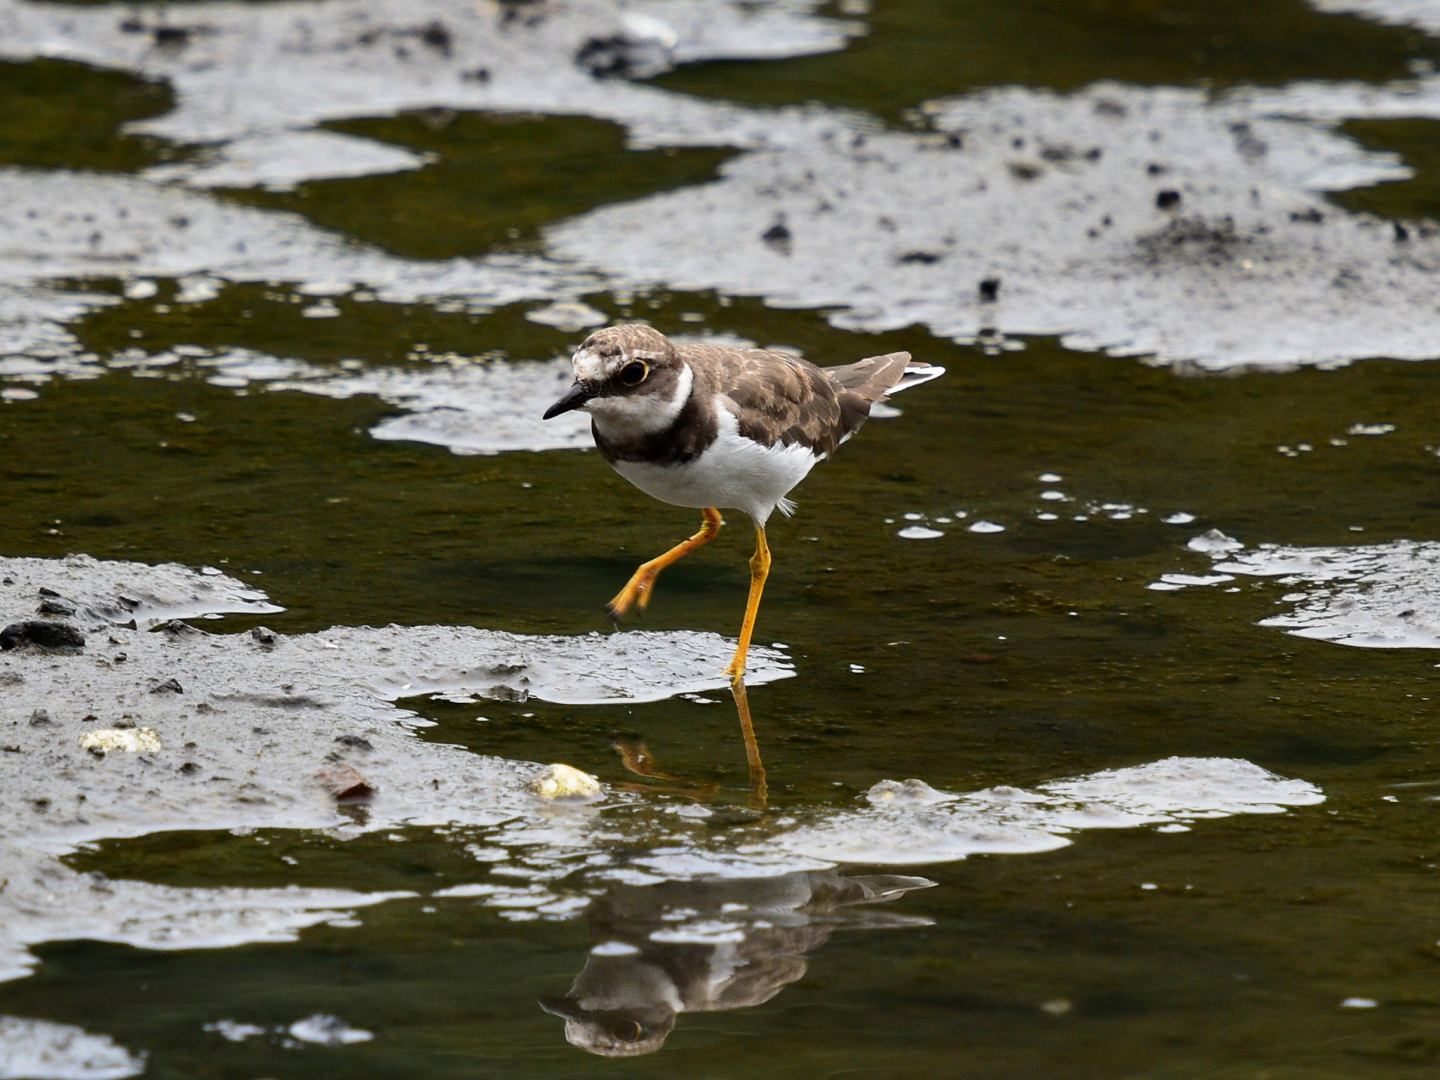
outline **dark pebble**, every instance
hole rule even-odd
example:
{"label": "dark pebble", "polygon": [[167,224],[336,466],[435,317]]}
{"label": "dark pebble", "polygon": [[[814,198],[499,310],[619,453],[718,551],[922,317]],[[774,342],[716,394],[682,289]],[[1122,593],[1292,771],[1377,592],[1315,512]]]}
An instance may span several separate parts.
{"label": "dark pebble", "polygon": [[46,597],[57,598],[61,596],[60,593],[47,587],[42,587],[37,591],[41,597]]}
{"label": "dark pebble", "polygon": [[1182,199],[1181,195],[1178,191],[1171,189],[1160,190],[1156,197],[1156,206],[1161,209],[1170,209],[1179,205]]}
{"label": "dark pebble", "polygon": [[448,28],[442,23],[434,20],[422,29],[421,36],[423,43],[435,49],[447,57],[451,54],[452,36]]}
{"label": "dark pebble", "polygon": [[352,735],[343,735],[335,738],[334,741],[348,747],[368,751],[373,751],[373,746],[368,740],[363,737]]}
{"label": "dark pebble", "polygon": [[200,766],[193,762],[187,762],[179,767],[179,771],[183,774],[190,775],[200,771]]}
{"label": "dark pebble", "polygon": [[1289,217],[1291,221],[1318,224],[1324,221],[1324,214],[1316,208],[1312,207],[1303,211],[1290,213]]}
{"label": "dark pebble", "polygon": [[0,650],[8,651],[30,645],[48,649],[83,648],[85,644],[84,636],[74,627],[64,623],[38,620],[29,620],[6,626],[0,633]]}
{"label": "dark pebble", "polygon": [[1403,224],[1397,221],[1393,223],[1394,235],[1395,242],[1407,242],[1410,238],[1410,232]]}
{"label": "dark pebble", "polygon": [[997,302],[1002,280],[997,278],[986,278],[979,283],[979,297],[982,302]]}
{"label": "dark pebble", "polygon": [[157,45],[176,47],[188,43],[194,31],[186,27],[168,26],[155,26],[151,32]]}
{"label": "dark pebble", "polygon": [[61,600],[47,599],[41,602],[37,610],[39,614],[50,616],[71,616],[75,614],[75,608]]}
{"label": "dark pebble", "polygon": [[255,642],[263,646],[273,646],[279,637],[276,633],[263,626],[257,626],[251,630],[250,635]]}
{"label": "dark pebble", "polygon": [[183,688],[176,678],[169,678],[158,684],[151,689],[151,693],[167,693],[184,694]]}
{"label": "dark pebble", "polygon": [[46,709],[40,708],[36,708],[32,713],[29,719],[29,726],[35,727],[50,726],[55,723]]}
{"label": "dark pebble", "polygon": [[785,245],[793,238],[791,232],[784,223],[776,223],[762,234],[761,238],[764,242],[774,245]]}

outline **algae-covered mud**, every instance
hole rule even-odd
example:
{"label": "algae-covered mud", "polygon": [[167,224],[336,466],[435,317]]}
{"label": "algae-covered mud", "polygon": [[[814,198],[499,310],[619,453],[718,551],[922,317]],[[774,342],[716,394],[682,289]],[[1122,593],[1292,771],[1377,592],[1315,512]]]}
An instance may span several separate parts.
{"label": "algae-covered mud", "polygon": [[[1424,1078],[1440,1063],[1440,851],[1437,847],[1440,509],[1439,21],[1427,5],[1379,0],[1094,4],[839,0],[427,3],[357,0],[108,4],[0,1],[0,1078],[677,1076]],[[604,465],[579,414],[538,419],[570,379],[568,353],[594,327],[640,319],[679,339],[786,347],[825,365],[905,349],[948,374],[897,399],[796,491],[797,516],[770,523],[775,561],[742,694],[724,680],[748,586],[749,524],[733,512],[718,541],[664,572],[644,622],[612,627],[602,608],[638,564],[696,529],[693,514],[648,500]]]}

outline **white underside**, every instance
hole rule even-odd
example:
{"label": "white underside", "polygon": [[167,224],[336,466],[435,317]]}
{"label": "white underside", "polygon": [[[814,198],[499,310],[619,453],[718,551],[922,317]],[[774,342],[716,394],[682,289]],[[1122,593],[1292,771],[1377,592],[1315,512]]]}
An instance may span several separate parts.
{"label": "white underside", "polygon": [[801,445],[765,447],[740,435],[735,417],[722,406],[719,410],[720,429],[717,440],[697,458],[684,464],[658,465],[641,462],[616,461],[613,466],[621,475],[650,496],[673,505],[698,508],[712,507],[742,510],[762,526],[777,507],[788,514],[793,506],[784,498],[808,473],[820,458]]}

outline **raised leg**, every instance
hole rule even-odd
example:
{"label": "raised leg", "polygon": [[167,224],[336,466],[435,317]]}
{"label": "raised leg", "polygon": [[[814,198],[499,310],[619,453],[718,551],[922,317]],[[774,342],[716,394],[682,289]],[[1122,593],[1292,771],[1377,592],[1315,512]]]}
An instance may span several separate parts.
{"label": "raised leg", "polygon": [[765,810],[768,800],[768,792],[765,772],[754,733],[748,701],[743,679],[737,679],[732,684],[732,694],[735,700],[746,750],[751,788],[751,806],[755,809]]}
{"label": "raised leg", "polygon": [[700,531],[663,554],[641,565],[626,585],[606,607],[612,619],[617,622],[627,614],[632,606],[637,604],[642,614],[648,605],[655,580],[661,571],[693,550],[712,540],[719,532],[723,522],[720,512],[715,508],[708,508],[702,511],[704,519]]}
{"label": "raised leg", "polygon": [[757,548],[750,561],[751,582],[746,611],[739,638],[737,650],[725,673],[731,677],[733,683],[740,683],[744,676],[746,661],[760,601],[771,564],[764,526],[756,523]]}

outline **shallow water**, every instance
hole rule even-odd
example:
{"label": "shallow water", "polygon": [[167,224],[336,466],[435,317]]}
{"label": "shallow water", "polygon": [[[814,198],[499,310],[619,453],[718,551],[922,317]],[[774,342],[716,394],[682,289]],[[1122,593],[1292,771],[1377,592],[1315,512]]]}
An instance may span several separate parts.
{"label": "shallow water", "polygon": [[[638,24],[607,3],[38,5],[0,2],[0,219],[0,624],[33,617],[48,587],[87,636],[79,655],[6,651],[0,665],[0,1076],[817,1076],[1419,1078],[1440,1058],[1436,720],[1440,323],[1434,305],[1439,24],[1420,6],[1385,0],[1217,4],[651,4]],[[765,775],[756,776],[719,669],[743,608],[750,531],[737,513],[718,543],[666,571],[639,635],[614,636],[600,609],[637,563],[695,529],[689,513],[648,501],[587,450],[583,424],[538,423],[588,325],[643,318],[669,334],[789,346],[824,364],[905,348],[949,373],[904,397],[797,490],[798,515],[770,528],[774,556],[747,699]],[[525,786],[550,761],[582,768],[604,785],[595,801],[551,806]],[[79,748],[81,733],[130,724],[153,730],[161,750],[97,757]],[[338,806],[313,775],[340,763],[362,772],[374,795]],[[600,1061],[569,1039],[647,1053]]]}

